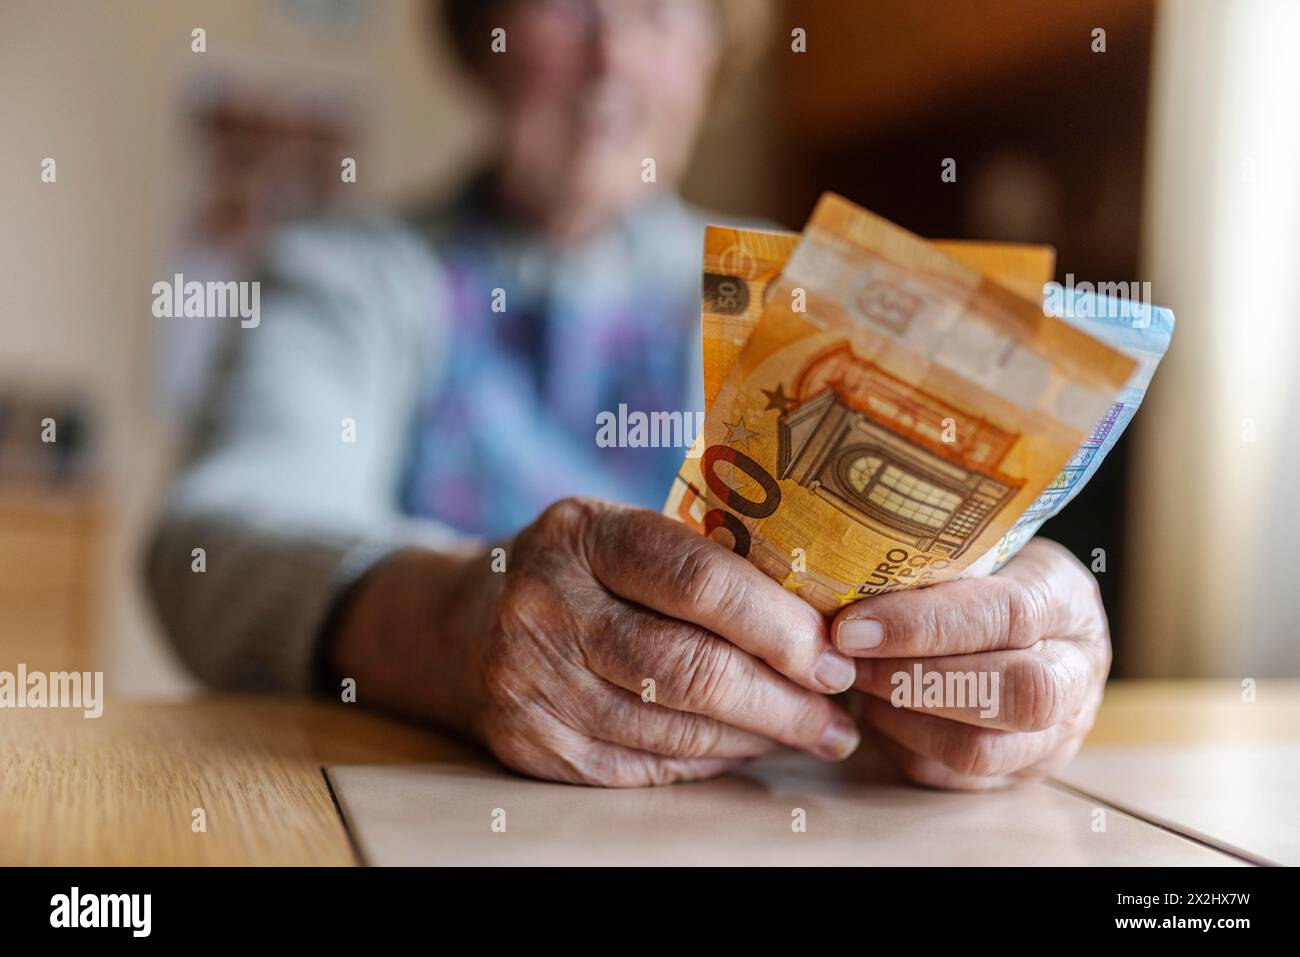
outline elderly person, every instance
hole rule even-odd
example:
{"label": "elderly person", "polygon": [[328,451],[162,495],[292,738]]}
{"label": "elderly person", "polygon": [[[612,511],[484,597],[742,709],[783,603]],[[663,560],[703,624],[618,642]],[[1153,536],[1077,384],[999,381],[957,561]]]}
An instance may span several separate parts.
{"label": "elderly person", "polygon": [[[830,621],[728,550],[655,513],[683,453],[680,449],[601,449],[594,441],[596,415],[616,409],[699,410],[698,275],[703,218],[673,195],[697,129],[754,4],[716,0],[455,0],[441,9],[464,59],[499,107],[501,136],[497,157],[452,203],[395,217],[353,216],[287,229],[269,247],[260,327],[239,332],[193,456],[171,490],[149,554],[149,583],[162,620],[187,663],[206,681],[226,688],[355,691],[358,702],[423,718],[482,741],[505,765],[544,778],[603,785],[645,785],[712,776],[781,746],[837,761],[855,750],[863,727],[920,783],[967,788],[997,786],[1068,761],[1094,717],[1110,658],[1105,618],[1091,578],[1062,547],[1034,542],[997,576],[863,600]],[[1004,703],[997,716],[892,708],[888,674],[922,660],[927,668],[999,671]],[[852,715],[835,695],[856,684],[865,693]],[[505,29],[506,53],[490,52],[494,28]],[[642,181],[643,158],[656,160],[656,182]]]}

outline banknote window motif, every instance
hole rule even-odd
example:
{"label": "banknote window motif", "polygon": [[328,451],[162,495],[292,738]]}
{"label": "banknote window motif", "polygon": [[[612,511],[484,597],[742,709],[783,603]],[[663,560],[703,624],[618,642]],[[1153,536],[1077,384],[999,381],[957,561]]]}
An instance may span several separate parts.
{"label": "banknote window motif", "polygon": [[936,530],[943,528],[961,502],[961,496],[894,463],[886,464],[881,455],[875,452],[863,453],[857,450],[848,450],[841,458],[843,471],[848,483],[865,505],[895,516],[905,522]]}
{"label": "banknote window motif", "polygon": [[853,459],[848,470],[850,484],[862,495],[866,496],[868,487],[872,482],[884,461],[879,456],[871,454],[869,455],[860,455]]}
{"label": "banknote window motif", "polygon": [[869,502],[884,511],[892,513],[902,520],[937,530],[946,525],[961,502],[961,497],[916,475],[908,473],[896,465],[890,465],[884,469],[878,480],[865,496]]}
{"label": "banknote window motif", "polygon": [[[807,365],[796,381],[794,403],[778,420],[778,465],[780,478],[794,480],[857,521],[897,541],[952,558],[962,555],[1024,484],[998,467],[1017,439],[1017,435],[965,414],[933,395],[907,384],[854,354],[846,343],[826,349]],[[959,424],[954,442],[942,442],[941,427],[946,419]]]}

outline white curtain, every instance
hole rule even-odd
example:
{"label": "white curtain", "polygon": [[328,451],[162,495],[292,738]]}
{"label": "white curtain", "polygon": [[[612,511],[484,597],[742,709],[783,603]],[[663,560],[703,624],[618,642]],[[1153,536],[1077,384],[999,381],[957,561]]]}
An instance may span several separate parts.
{"label": "white curtain", "polygon": [[1300,451],[1300,132],[1300,3],[1295,0],[1165,0],[1158,10],[1146,187],[1144,270],[1156,301],[1174,308],[1178,322],[1172,346],[1138,421],[1127,568],[1115,570],[1129,579],[1121,662],[1136,674],[1252,677],[1300,674]]}

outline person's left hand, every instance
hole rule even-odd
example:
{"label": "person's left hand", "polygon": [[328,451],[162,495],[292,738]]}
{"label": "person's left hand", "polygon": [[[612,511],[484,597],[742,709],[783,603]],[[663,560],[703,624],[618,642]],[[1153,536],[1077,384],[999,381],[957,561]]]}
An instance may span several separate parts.
{"label": "person's left hand", "polygon": [[[881,746],[913,782],[941,788],[982,789],[1001,787],[1059,769],[1073,757],[1096,717],[1111,659],[1107,621],[1095,579],[1064,546],[1036,538],[993,577],[960,580],[868,598],[843,609],[833,623],[833,641],[842,652],[859,659],[856,688],[863,692],[860,715]],[[936,708],[920,696],[933,677],[915,685],[916,665],[923,673],[940,672],[947,692],[998,688],[991,707],[982,708],[972,693],[956,700],[950,692]],[[973,681],[955,682],[949,677],[958,672],[973,674]],[[908,689],[917,692],[913,699],[902,698]]]}

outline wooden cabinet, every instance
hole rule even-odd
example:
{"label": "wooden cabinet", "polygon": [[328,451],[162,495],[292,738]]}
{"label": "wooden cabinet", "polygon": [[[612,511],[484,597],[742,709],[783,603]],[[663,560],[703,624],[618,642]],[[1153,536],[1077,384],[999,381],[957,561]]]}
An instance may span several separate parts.
{"label": "wooden cabinet", "polygon": [[83,490],[55,491],[0,486],[0,670],[11,671],[21,662],[31,670],[55,671],[90,670],[94,664],[93,613],[100,560],[101,520],[93,495]]}

